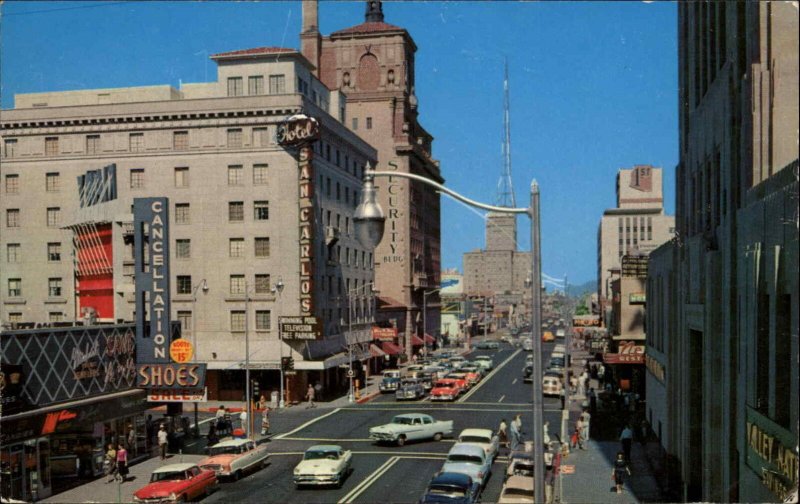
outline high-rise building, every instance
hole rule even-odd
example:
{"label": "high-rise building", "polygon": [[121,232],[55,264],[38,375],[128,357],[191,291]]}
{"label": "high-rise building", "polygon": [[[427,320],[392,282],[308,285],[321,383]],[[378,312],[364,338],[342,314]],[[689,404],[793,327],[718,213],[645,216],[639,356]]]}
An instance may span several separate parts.
{"label": "high-rise building", "polygon": [[780,502],[798,486],[798,249],[798,5],[786,2],[695,2],[678,4],[680,161],[677,169],[676,238],[652,254],[648,284],[647,351],[648,420],[662,443],[670,475],[666,483],[676,499],[684,501],[741,502]]}
{"label": "high-rise building", "polygon": [[648,253],[672,237],[674,233],[674,217],[665,215],[663,203],[662,169],[647,165],[636,165],[633,169],[619,169],[616,178],[616,208],[605,210],[598,229],[597,244],[597,289],[599,301],[600,314],[605,317],[605,312],[610,306],[612,271],[620,268],[622,256],[629,254]]}
{"label": "high-rise building", "polygon": [[[415,55],[417,47],[406,29],[385,22],[381,1],[365,1],[366,11],[363,23],[336,31],[327,36],[321,36],[318,26],[317,0],[303,0],[302,54],[314,65],[318,78],[331,89],[340,89],[347,97],[348,105],[345,125],[378,150],[378,170],[413,173],[443,184],[438,161],[432,157],[432,137],[419,122],[419,105],[415,92]],[[424,318],[421,313],[424,293],[438,288],[440,280],[440,196],[433,187],[403,178],[381,178],[376,180],[380,204],[387,215],[385,236],[375,251],[375,283],[384,301],[393,306],[390,317],[402,334],[435,334],[439,327],[439,299],[437,293],[429,294],[427,301],[428,313]],[[401,342],[410,353],[412,339],[407,337]]]}

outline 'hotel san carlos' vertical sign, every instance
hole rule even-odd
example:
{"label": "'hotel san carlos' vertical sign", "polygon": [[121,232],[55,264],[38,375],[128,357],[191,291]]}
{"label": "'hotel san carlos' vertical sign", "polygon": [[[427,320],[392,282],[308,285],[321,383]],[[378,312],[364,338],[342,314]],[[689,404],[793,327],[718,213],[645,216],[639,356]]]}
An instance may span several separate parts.
{"label": "'hotel san carlos' vertical sign", "polygon": [[[171,341],[170,318],[170,288],[168,214],[168,199],[164,197],[157,198],[134,198],[134,228],[136,304],[137,363],[170,364],[169,348]],[[147,271],[145,267],[145,258],[149,259]],[[145,308],[146,296],[150,297]],[[149,325],[145,316],[149,314]]]}
{"label": "'hotel san carlos' vertical sign", "polygon": [[311,144],[319,138],[319,124],[316,119],[301,114],[297,114],[289,118],[278,127],[277,134],[278,144],[285,147],[298,147],[298,185],[299,227],[300,305],[301,315],[313,315],[314,310],[313,295],[314,255],[315,246],[313,241],[315,216],[314,203],[314,189],[313,150]]}

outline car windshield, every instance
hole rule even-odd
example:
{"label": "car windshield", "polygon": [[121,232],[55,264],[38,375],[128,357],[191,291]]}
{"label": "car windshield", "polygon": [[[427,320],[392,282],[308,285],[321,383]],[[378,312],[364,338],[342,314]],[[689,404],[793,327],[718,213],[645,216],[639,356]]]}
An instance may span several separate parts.
{"label": "car windshield", "polygon": [[459,463],[482,464],[483,460],[477,456],[468,455],[464,454],[454,454],[449,456],[448,457],[447,462]]}
{"label": "car windshield", "polygon": [[509,496],[521,496],[528,497],[532,499],[534,498],[534,493],[532,489],[512,488],[506,488],[504,494],[504,495]]}
{"label": "car windshield", "polygon": [[161,472],[153,473],[151,477],[151,482],[170,481],[177,481],[186,479],[186,471],[169,471],[167,472]]}
{"label": "car windshield", "polygon": [[413,423],[413,419],[409,417],[397,416],[393,418],[392,423],[397,424],[406,425],[410,425]]}
{"label": "car windshield", "polygon": [[428,493],[431,495],[437,495],[450,497],[455,498],[460,498],[466,496],[466,492],[464,489],[456,487],[443,485],[434,485],[429,488]]}
{"label": "car windshield", "polygon": [[332,459],[334,460],[338,459],[338,453],[334,451],[320,450],[310,450],[305,453],[304,460]]}
{"label": "car windshield", "polygon": [[461,436],[459,439],[460,442],[470,443],[490,443],[490,439],[482,436],[473,435],[471,436]]}
{"label": "car windshield", "polygon": [[238,454],[242,452],[243,447],[235,445],[230,445],[226,446],[215,446],[210,448],[210,455],[213,456],[225,454]]}

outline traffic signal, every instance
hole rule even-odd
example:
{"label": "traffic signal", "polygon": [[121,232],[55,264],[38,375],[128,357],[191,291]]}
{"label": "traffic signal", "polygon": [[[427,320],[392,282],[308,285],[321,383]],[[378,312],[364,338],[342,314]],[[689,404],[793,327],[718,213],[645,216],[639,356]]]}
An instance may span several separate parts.
{"label": "traffic signal", "polygon": [[258,397],[260,394],[260,389],[259,382],[258,382],[254,380],[252,382],[252,393],[254,397]]}
{"label": "traffic signal", "polygon": [[285,371],[293,370],[294,368],[294,362],[293,357],[281,357],[281,368]]}
{"label": "traffic signal", "polygon": [[294,361],[293,357],[288,357],[288,370],[294,370]]}

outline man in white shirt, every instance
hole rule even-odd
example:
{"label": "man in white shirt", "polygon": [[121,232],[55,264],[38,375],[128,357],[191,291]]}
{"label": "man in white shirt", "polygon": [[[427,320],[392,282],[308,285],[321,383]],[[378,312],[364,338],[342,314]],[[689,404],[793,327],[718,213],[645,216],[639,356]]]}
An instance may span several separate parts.
{"label": "man in white shirt", "polygon": [[161,424],[158,433],[158,443],[160,452],[160,456],[161,460],[166,460],[167,451],[168,443],[168,434],[164,424]]}

